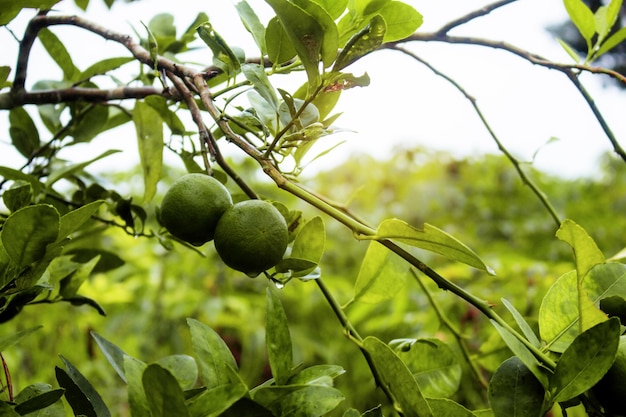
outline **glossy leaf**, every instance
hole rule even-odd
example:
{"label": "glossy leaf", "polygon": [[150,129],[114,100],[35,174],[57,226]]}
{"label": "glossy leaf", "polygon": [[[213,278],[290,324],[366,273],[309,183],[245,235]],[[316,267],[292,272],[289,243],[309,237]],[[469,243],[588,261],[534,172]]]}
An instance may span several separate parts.
{"label": "glossy leaf", "polygon": [[550,381],[551,385],[551,393],[555,402],[563,402],[571,399],[585,392],[597,383],[613,364],[618,347],[621,329],[619,319],[612,318],[589,329],[577,336],[570,345],[563,353],[559,359],[554,373]]}
{"label": "glossy leaf", "polygon": [[402,361],[387,344],[372,336],[367,336],[363,342],[363,347],[369,356],[374,367],[375,367],[380,379],[380,383],[384,384],[394,397],[395,401],[402,411],[404,416],[409,417],[433,417],[434,415],[428,403],[424,397],[416,380],[411,372]]}
{"label": "glossy leaf", "polygon": [[464,407],[460,404],[450,399],[442,398],[436,399],[432,399],[428,398],[428,403],[433,412],[433,415],[439,417],[476,417],[476,414]]}
{"label": "glossy leaf", "polygon": [[78,78],[82,80],[86,80],[97,75],[101,75],[118,68],[134,60],[134,58],[130,57],[117,57],[113,58],[108,58],[97,62],[93,64],[82,72]]}
{"label": "glossy leaf", "polygon": [[346,9],[348,4],[348,0],[313,0],[322,7],[323,7],[333,20],[335,20],[341,16]]}
{"label": "glossy leaf", "polygon": [[59,230],[59,222],[60,216],[56,209],[50,205],[40,204],[25,207],[11,214],[4,223],[0,236],[6,252],[14,263],[19,267],[24,267],[43,258],[46,252],[47,245],[56,241]]}
{"label": "glossy leaf", "polygon": [[[53,389],[49,384],[35,384],[27,387],[16,396],[15,401],[17,405],[14,410],[21,415],[29,415],[33,417],[38,417],[37,411],[41,411],[46,416],[53,416],[60,411],[64,413],[62,403],[59,401],[64,394],[65,389]],[[58,405],[51,410],[49,407],[56,403]]]}
{"label": "glossy leaf", "polygon": [[489,401],[495,417],[540,417],[544,415],[544,399],[545,391],[541,384],[519,358],[514,356],[503,362],[492,377],[489,384]]}
{"label": "glossy leaf", "polygon": [[9,122],[10,124],[9,131],[13,147],[19,151],[24,156],[28,158],[40,147],[40,138],[38,130],[28,112],[21,107],[17,107],[9,110]]}
{"label": "glossy leaf", "polygon": [[33,198],[32,187],[29,183],[20,181],[19,181],[10,186],[12,187],[3,191],[2,200],[6,207],[12,212],[14,212],[24,207],[28,206]]}
{"label": "glossy leaf", "polygon": [[397,255],[393,253],[376,241],[371,241],[363,259],[355,285],[354,292],[353,301],[375,304],[391,299],[405,286],[409,275],[409,271],[406,262]]}
{"label": "glossy leaf", "polygon": [[100,395],[91,384],[68,360],[61,356],[61,358],[65,365],[67,371],[57,367],[57,380],[60,386],[66,390],[65,397],[72,407],[76,415],[84,414],[89,417],[110,417],[110,413]]}
{"label": "glossy leaf", "polygon": [[38,38],[50,56],[62,70],[64,75],[64,80],[73,81],[77,81],[77,77],[80,73],[80,70],[75,66],[69,53],[63,44],[56,35],[47,28],[43,28],[38,33]]}
{"label": "glossy leaf", "polygon": [[59,294],[66,299],[70,299],[76,295],[78,290],[83,283],[88,279],[99,260],[99,255],[87,262],[81,265],[69,276],[60,281],[60,285]]}
{"label": "glossy leaf", "polygon": [[151,414],[149,405],[143,386],[142,377],[147,365],[141,361],[130,356],[123,356],[124,370],[124,375],[125,375],[128,387],[128,399],[132,417],[153,417]]}
{"label": "glossy leaf", "polygon": [[184,394],[175,377],[166,369],[157,364],[149,364],[143,373],[142,381],[146,397],[152,417],[168,417],[172,416],[183,417],[190,416],[185,403]]}
{"label": "glossy leaf", "polygon": [[377,49],[383,42],[386,30],[387,30],[385,20],[378,15],[373,17],[366,27],[352,36],[340,53],[333,67],[334,72],[340,71],[364,56]]}
{"label": "glossy leaf", "polygon": [[593,13],[585,3],[581,0],[564,0],[564,4],[567,12],[570,18],[579,31],[583,38],[589,43],[595,33],[595,21]]}
{"label": "glossy leaf", "polygon": [[172,134],[177,135],[184,135],[186,132],[185,126],[175,112],[170,109],[167,102],[165,98],[158,96],[149,96],[144,99],[144,102],[157,111],[170,130]]}
{"label": "glossy leaf", "polygon": [[246,29],[252,36],[262,54],[265,55],[266,51],[265,28],[256,14],[246,0],[240,0],[235,5],[236,9],[243,24]]}
{"label": "glossy leaf", "polygon": [[[539,312],[539,325],[541,337],[547,344],[548,349],[558,352],[563,352],[576,336],[582,332],[579,323],[578,300],[578,293],[576,289],[577,276],[574,270],[560,277],[550,288],[542,301]],[[583,289],[587,296],[583,299],[588,305],[587,311],[592,312],[598,322],[606,321],[606,315],[597,307],[601,299],[608,297],[623,295],[626,290],[626,266],[622,264],[609,263],[598,265],[591,270],[583,282]]]}
{"label": "glossy leaf", "polygon": [[323,31],[323,36],[321,46],[321,58],[325,68],[328,68],[335,60],[339,46],[339,36],[336,24],[327,11],[316,2],[308,0],[290,0],[295,4],[303,9],[307,13],[312,16],[321,27]]}
{"label": "glossy leaf", "polygon": [[306,71],[309,84],[309,91],[313,91],[320,83],[320,76],[319,69],[320,57],[324,35],[324,29],[316,19],[309,13],[297,5],[286,0],[265,0],[274,10],[290,41],[297,53]]}
{"label": "glossy leaf", "polygon": [[216,332],[207,326],[194,319],[188,318],[187,322],[191,330],[192,342],[198,366],[205,386],[209,389],[231,383],[229,368],[237,370],[237,366],[236,362],[231,352],[226,344]]}
{"label": "glossy leaf", "polygon": [[103,105],[90,104],[86,105],[75,106],[72,123],[68,131],[68,135],[73,137],[76,142],[82,143],[89,142],[101,133],[103,132],[109,117],[109,107]]}
{"label": "glossy leaf", "polygon": [[133,119],[135,126],[144,181],[144,202],[149,202],[155,195],[158,182],[160,179],[163,160],[163,134],[162,119],[157,111],[147,104],[138,100],[133,111]]}
{"label": "glossy leaf", "polygon": [[91,216],[95,214],[104,202],[103,200],[99,200],[87,204],[69,212],[60,218],[59,235],[58,240],[67,237],[77,230],[91,218]]}
{"label": "glossy leaf", "polygon": [[291,374],[291,369],[293,365],[292,344],[286,315],[279,298],[269,287],[266,291],[266,300],[267,304],[266,315],[266,344],[269,363],[274,378],[277,385],[282,385],[286,383]]}
{"label": "glossy leaf", "polygon": [[27,8],[33,8],[50,9],[55,4],[61,0],[23,0],[19,2],[15,2],[10,0],[2,3],[2,7],[0,7],[0,25],[4,25],[8,24],[11,20],[15,18],[22,9]]}
{"label": "glossy leaf", "polygon": [[301,370],[289,378],[288,383],[290,385],[314,385],[333,386],[333,379],[345,373],[345,371],[341,366],[335,365],[315,365]]}
{"label": "glossy leaf", "polygon": [[571,220],[565,220],[559,229],[556,234],[557,238],[569,244],[574,251],[578,277],[581,281],[591,268],[597,264],[604,263],[605,259],[603,254],[598,248],[596,244],[583,228]]}
{"label": "glossy leaf", "polygon": [[178,354],[164,357],[154,362],[170,372],[174,377],[183,390],[187,390],[193,388],[196,384],[198,377],[198,369],[194,358],[188,355]]}
{"label": "glossy leaf", "polygon": [[430,398],[446,398],[451,397],[455,394],[459,387],[462,372],[461,367],[454,353],[450,347],[440,340],[436,339],[416,339],[407,344],[395,349],[396,355],[404,362],[415,378],[424,396]]}
{"label": "glossy leaf", "polygon": [[491,274],[495,274],[492,269],[485,264],[476,253],[464,244],[449,234],[438,228],[425,222],[423,229],[418,229],[401,220],[395,219],[389,219],[384,221],[379,225],[375,239],[387,239],[396,240],[403,243],[443,255],[452,260],[464,263],[473,267],[487,272]]}
{"label": "glossy leaf", "polygon": [[91,335],[94,339],[98,345],[101,351],[109,363],[124,382],[127,382],[124,365],[124,360],[125,356],[128,356],[123,350],[116,345],[106,339],[95,332],[91,332]]}
{"label": "glossy leaf", "polygon": [[230,368],[232,383],[219,386],[205,391],[192,399],[188,403],[189,413],[190,417],[214,417],[221,416],[223,412],[227,410],[235,403],[243,398],[248,392],[248,388],[239,378],[234,369]]}
{"label": "glossy leaf", "polygon": [[337,407],[344,399],[343,394],[338,390],[331,387],[316,385],[291,385],[287,386],[272,386],[260,389],[255,393],[254,400],[256,401],[279,417],[297,416],[318,417],[325,415]]}
{"label": "glossy leaf", "polygon": [[521,314],[509,301],[504,298],[500,298],[502,303],[512,315],[515,321],[526,338],[530,342],[536,347],[541,347],[541,343],[533,330]]}
{"label": "glossy leaf", "polygon": [[277,96],[275,90],[268,77],[263,66],[256,64],[243,64],[242,69],[243,73],[247,80],[251,82],[256,92],[276,111],[279,105]]}
{"label": "glossy leaf", "polygon": [[423,23],[423,17],[415,8],[408,4],[400,1],[391,1],[384,6],[379,12],[386,24],[386,31],[384,35],[384,42],[394,42],[406,38],[414,33]]}
{"label": "glossy leaf", "polygon": [[544,367],[542,365],[532,352],[515,336],[508,330],[495,321],[491,320],[492,324],[500,335],[502,339],[513,353],[539,381],[546,390],[549,385],[549,371]]}
{"label": "glossy leaf", "polygon": [[324,251],[326,236],[324,223],[321,217],[317,216],[307,222],[298,233],[294,241],[290,257],[309,260],[317,264],[321,261]]}
{"label": "glossy leaf", "polygon": [[97,156],[87,161],[75,164],[71,164],[63,167],[54,171],[48,176],[46,184],[47,189],[50,190],[55,183],[61,179],[66,178],[70,178],[74,174],[82,170],[93,163],[98,161],[111,155],[122,151],[118,150],[108,150]]}
{"label": "glossy leaf", "polygon": [[596,56],[600,56],[608,52],[618,45],[626,40],[626,27],[623,27],[607,38],[605,42],[601,45],[596,54]]}
{"label": "glossy leaf", "polygon": [[292,44],[287,33],[277,17],[273,17],[268,23],[265,34],[265,41],[268,53],[268,59],[275,65],[282,64],[289,61],[298,55],[295,48]]}
{"label": "glossy leaf", "polygon": [[239,59],[232,49],[213,27],[209,22],[206,22],[197,28],[197,32],[200,37],[209,47],[213,54],[213,62],[230,77],[234,76],[240,69],[240,63]]}

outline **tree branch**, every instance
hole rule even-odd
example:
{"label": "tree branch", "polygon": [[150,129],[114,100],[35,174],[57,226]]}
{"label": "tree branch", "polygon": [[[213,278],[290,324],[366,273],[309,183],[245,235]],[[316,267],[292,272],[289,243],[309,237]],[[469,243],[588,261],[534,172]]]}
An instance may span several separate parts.
{"label": "tree branch", "polygon": [[467,23],[479,17],[484,16],[501,7],[517,1],[518,0],[502,0],[492,4],[484,6],[484,7],[453,20],[440,28],[436,33],[439,35],[443,35],[447,34],[450,30]]}

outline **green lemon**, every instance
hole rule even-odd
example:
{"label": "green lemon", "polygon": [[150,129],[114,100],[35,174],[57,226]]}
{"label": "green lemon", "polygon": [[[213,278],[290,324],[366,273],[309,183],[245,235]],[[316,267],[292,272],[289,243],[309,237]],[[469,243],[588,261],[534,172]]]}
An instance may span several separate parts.
{"label": "green lemon", "polygon": [[164,227],[174,236],[195,246],[199,246],[213,239],[216,225],[222,214],[233,205],[232,200],[228,191],[217,179],[204,174],[194,173],[185,175],[175,181],[163,198],[160,209],[160,220]]}
{"label": "green lemon", "polygon": [[621,336],[618,351],[613,365],[609,370],[593,389],[594,393],[606,411],[609,411],[619,416],[626,416],[626,336]]}
{"label": "green lemon", "polygon": [[285,220],[279,211],[270,203],[259,200],[249,200],[237,203],[225,212],[219,220],[215,232],[214,244],[217,252],[225,264],[234,269],[243,272],[252,277],[274,266],[282,259],[288,244],[288,230]]}

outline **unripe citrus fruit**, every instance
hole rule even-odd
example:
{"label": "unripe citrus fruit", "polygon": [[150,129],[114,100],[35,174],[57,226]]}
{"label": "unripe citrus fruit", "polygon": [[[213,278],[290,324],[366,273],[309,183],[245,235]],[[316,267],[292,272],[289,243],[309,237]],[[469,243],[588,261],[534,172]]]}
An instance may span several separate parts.
{"label": "unripe citrus fruit", "polygon": [[217,179],[204,174],[195,173],[185,175],[175,181],[163,198],[160,209],[160,221],[172,235],[195,246],[199,246],[213,239],[216,225],[221,215],[232,206],[232,200],[229,192]]}
{"label": "unripe citrus fruit", "polygon": [[599,401],[606,410],[621,416],[626,416],[626,336],[621,336],[618,351],[614,362],[612,366],[609,370],[593,389],[594,392]]}
{"label": "unripe citrus fruit", "polygon": [[254,276],[274,266],[282,259],[288,244],[288,229],[284,218],[278,210],[270,203],[259,200],[247,200],[235,204],[222,215],[218,222],[215,232],[215,249],[225,264],[234,269],[245,273],[250,276]]}

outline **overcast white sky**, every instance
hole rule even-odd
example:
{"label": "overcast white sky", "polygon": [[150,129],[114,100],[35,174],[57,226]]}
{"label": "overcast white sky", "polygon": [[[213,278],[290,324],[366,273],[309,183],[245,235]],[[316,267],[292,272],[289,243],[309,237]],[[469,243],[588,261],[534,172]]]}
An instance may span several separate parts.
{"label": "overcast white sky", "polygon": [[[432,43],[411,45],[412,50],[460,83],[475,98],[500,138],[520,159],[527,160],[553,136],[559,139],[541,149],[535,161],[537,167],[569,177],[591,174],[595,171],[597,156],[610,149],[609,142],[583,100],[565,77],[559,73],[534,66],[505,52],[476,47]],[[398,53],[380,51],[349,68],[357,75],[367,72],[373,82],[366,88],[349,90],[343,94],[338,110],[345,112],[336,124],[354,132],[335,135],[325,139],[327,145],[346,139],[344,144],[311,168],[325,169],[361,150],[384,157],[396,143],[448,150],[458,155],[497,151],[496,147],[469,104],[454,88],[417,63]],[[521,0],[455,30],[453,34],[477,36],[506,41],[556,61],[569,62],[569,58],[545,29],[547,25],[562,22],[566,17],[561,0]],[[200,11],[207,12],[216,30],[230,43],[252,49],[253,43],[239,22],[232,2],[220,0],[143,0],[131,4],[117,3],[110,12],[97,0],[93,0],[85,16],[117,31],[133,34],[132,27],[139,28],[155,14],[165,12],[173,14],[180,29],[186,28]],[[82,69],[107,56],[128,55],[122,48],[86,35],[77,28],[55,28],[55,32],[64,39],[77,65]],[[626,145],[625,93],[615,88],[603,88],[600,78],[584,74],[582,79],[619,139]],[[405,0],[422,13],[426,21],[420,31],[434,30],[444,23],[491,2],[472,0]],[[73,154],[84,160],[86,154],[95,155],[108,148],[124,149],[124,155],[112,157],[125,164],[138,161],[132,125],[94,140],[96,145],[75,150]],[[59,71],[40,48],[35,48],[28,83],[44,78],[58,78]],[[0,114],[0,165],[19,167],[11,151],[5,114]],[[17,43],[0,27],[1,65],[14,66]],[[62,0],[57,9],[64,13],[80,13],[69,0]],[[9,26],[20,37],[28,14]],[[253,8],[261,10],[268,8],[262,0],[248,0]],[[210,52],[206,49],[206,62],[210,63]]]}

